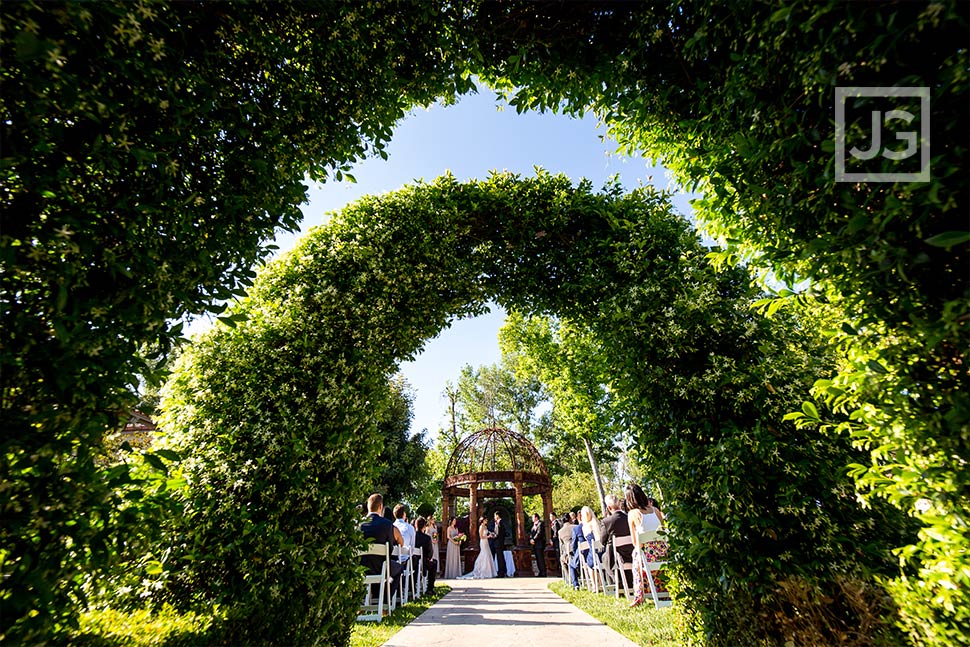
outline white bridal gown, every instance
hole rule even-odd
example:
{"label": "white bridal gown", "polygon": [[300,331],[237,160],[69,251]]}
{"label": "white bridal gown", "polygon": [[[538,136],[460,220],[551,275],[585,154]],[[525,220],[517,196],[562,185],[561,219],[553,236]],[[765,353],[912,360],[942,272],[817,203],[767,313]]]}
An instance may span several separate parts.
{"label": "white bridal gown", "polygon": [[463,576],[466,579],[486,579],[496,577],[497,573],[493,558],[486,535],[487,531],[487,527],[483,525],[479,528],[480,544],[480,552],[475,562],[473,571],[467,575]]}

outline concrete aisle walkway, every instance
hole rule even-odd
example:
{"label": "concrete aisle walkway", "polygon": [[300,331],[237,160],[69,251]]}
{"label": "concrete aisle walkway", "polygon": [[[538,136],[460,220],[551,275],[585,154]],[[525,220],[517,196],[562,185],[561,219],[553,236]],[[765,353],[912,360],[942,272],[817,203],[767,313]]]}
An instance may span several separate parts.
{"label": "concrete aisle walkway", "polygon": [[634,643],[561,598],[547,588],[552,579],[532,578],[508,578],[485,580],[447,580],[441,581],[454,589],[422,615],[391,638],[384,647],[490,647],[514,645],[521,647],[558,647],[571,644],[606,645],[613,647],[637,647]]}

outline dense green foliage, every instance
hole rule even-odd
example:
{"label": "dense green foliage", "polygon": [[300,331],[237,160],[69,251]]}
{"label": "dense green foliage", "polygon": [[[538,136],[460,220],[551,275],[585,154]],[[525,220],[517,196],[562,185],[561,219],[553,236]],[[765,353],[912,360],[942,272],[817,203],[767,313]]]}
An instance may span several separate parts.
{"label": "dense green foliage", "polygon": [[275,6],[149,3],[4,3],[2,7],[2,200],[4,216],[0,247],[2,416],[5,431],[0,452],[2,605],[0,636],[37,642],[74,622],[82,577],[112,563],[117,540],[142,524],[120,515],[123,473],[98,471],[94,462],[104,432],[119,429],[135,401],[132,388],[143,368],[138,349],[147,344],[163,353],[179,335],[178,316],[210,310],[244,290],[275,229],[295,229],[305,197],[304,176],[339,179],[349,163],[383,147],[393,123],[411,107],[467,87],[453,65],[456,47],[445,45],[439,9],[416,5],[332,3]]}
{"label": "dense green foliage", "polygon": [[166,605],[152,610],[140,609],[127,612],[112,608],[92,610],[81,615],[79,632],[72,637],[72,644],[84,647],[117,647],[122,644],[128,647],[156,646],[177,647],[217,643],[218,639],[209,632],[215,618],[219,616],[218,610],[208,609],[204,613],[180,612]]}
{"label": "dense green foliage", "polygon": [[[967,11],[961,3],[847,3],[690,2],[437,4],[400,2],[275,4],[3,3],[0,190],[4,222],[0,238],[0,410],[6,431],[0,456],[0,634],[11,641],[42,642],[74,622],[85,582],[126,558],[129,545],[145,541],[162,505],[140,505],[159,489],[123,467],[98,468],[103,435],[123,424],[146,354],[167,352],[180,330],[169,322],[241,294],[275,229],[296,226],[305,176],[340,179],[351,161],[382,150],[395,120],[413,106],[469,89],[469,71],[513,91],[517,108],[596,109],[625,146],[661,157],[684,183],[705,190],[698,215],[726,247],[717,260],[770,269],[791,286],[812,279],[803,303],[829,301],[841,312],[831,335],[842,356],[814,392],[829,406],[803,405],[794,389],[767,407],[802,411],[798,435],[757,424],[769,411],[753,403],[743,416],[721,400],[688,402],[694,391],[756,399],[766,383],[748,366],[708,366],[726,380],[686,378],[710,343],[729,347],[743,320],[733,309],[707,311],[713,295],[694,300],[692,324],[718,323],[709,339],[687,326],[696,353],[660,357],[662,369],[635,363],[649,336],[684,342],[675,326],[654,314],[655,249],[626,243],[625,279],[647,271],[649,281],[622,299],[602,339],[630,352],[618,358],[632,409],[667,397],[654,384],[681,370],[669,416],[695,403],[698,413],[661,424],[641,410],[642,447],[659,451],[675,476],[710,475],[715,499],[752,475],[746,460],[777,461],[758,452],[771,448],[801,471],[802,452],[833,466],[843,459],[846,433],[868,453],[853,460],[860,491],[888,500],[920,521],[920,535],[903,550],[907,570],[890,585],[914,642],[935,645],[966,643],[970,585],[968,507],[970,438],[967,143]],[[406,209],[381,221],[403,220],[412,241],[432,230],[455,259],[503,258],[479,268],[488,286],[458,275],[464,292],[416,277],[440,259],[367,275],[373,249],[352,238],[339,244],[362,255],[312,282],[319,300],[349,313],[300,340],[282,336],[270,321],[250,348],[293,354],[321,352],[356,374],[339,388],[359,389],[349,402],[322,402],[318,414],[342,425],[367,425],[390,366],[445,323],[399,321],[410,343],[358,325],[353,298],[371,289],[377,311],[395,311],[400,302],[380,281],[400,281],[446,312],[475,312],[480,294],[500,286],[523,310],[549,308],[578,321],[605,316],[607,296],[572,292],[593,279],[612,285],[592,258],[616,258],[617,249],[568,249],[580,234],[601,242],[618,232],[593,219],[554,239],[528,196],[521,194],[511,243],[450,248],[461,236],[499,231],[482,204],[464,204],[469,224],[413,223]],[[922,184],[835,183],[833,91],[836,85],[923,86],[931,89],[932,180]],[[255,509],[231,506],[253,495],[261,477],[247,475],[240,493],[216,491],[229,475],[199,473],[188,503],[199,519],[238,521]],[[865,522],[841,535],[858,513],[834,466],[804,490],[834,484],[820,537],[867,545]],[[719,641],[729,578],[715,580],[685,563],[684,581],[703,588],[691,619]],[[270,406],[262,415],[245,399],[227,425],[251,450],[270,440],[242,434],[243,422],[267,433],[272,415],[291,415],[283,439],[312,405]],[[725,551],[748,520],[689,497],[680,501],[685,527],[723,530]],[[204,441],[193,469],[227,461],[216,427],[192,429]],[[752,590],[801,558],[753,561]],[[325,450],[296,443],[273,448],[275,460],[303,460]],[[270,385],[297,377],[254,357]],[[295,494],[306,471],[298,461],[278,486]],[[748,362],[767,324],[759,323],[738,354]],[[719,280],[728,294],[740,294],[745,277],[729,273]],[[201,398],[203,413],[233,404],[215,394]],[[298,502],[293,524],[303,523],[301,505],[330,502],[325,488],[314,501]],[[201,524],[198,536],[211,542],[227,531]],[[146,456],[158,474],[175,454]],[[310,442],[324,432],[315,427],[292,436]],[[749,491],[773,497],[768,477]],[[864,134],[869,124],[852,122],[849,133]],[[310,294],[299,294],[293,303],[309,309]],[[366,233],[385,243],[391,229]],[[229,344],[243,357],[247,340]],[[215,367],[200,373],[217,384]],[[389,353],[366,354],[386,342]],[[544,226],[528,232],[530,217]]]}
{"label": "dense green foliage", "polygon": [[[383,494],[386,504],[413,499],[419,492],[420,484],[428,479],[426,460],[427,447],[423,430],[411,434],[411,424],[413,417],[413,390],[402,376],[396,376],[389,381],[385,401],[378,414],[377,424],[379,451],[375,461],[376,481],[367,489]],[[413,509],[408,515],[412,521],[417,516]]]}
{"label": "dense green foliage", "polygon": [[539,380],[552,396],[553,405],[551,425],[545,439],[557,449],[571,451],[574,456],[585,455],[586,463],[594,477],[598,493],[597,497],[602,513],[606,513],[604,484],[600,466],[603,454],[613,460],[623,437],[624,422],[610,390],[611,370],[596,339],[581,327],[546,317],[525,317],[513,311],[498,335],[503,355],[521,379]]}
{"label": "dense green foliage", "polygon": [[[823,3],[691,2],[559,6],[555,4],[487,4],[474,16],[488,80],[508,87],[519,109],[597,110],[621,145],[661,159],[682,183],[705,193],[696,207],[699,219],[725,246],[718,259],[729,264],[741,259],[772,272],[791,286],[810,278],[809,298],[837,303],[843,313],[831,340],[843,348],[846,362],[814,391],[833,410],[822,425],[849,434],[871,454],[853,470],[861,493],[890,500],[924,524],[918,541],[903,551],[909,573],[892,587],[913,640],[927,644],[965,644],[970,610],[970,433],[970,232],[967,171],[970,154],[966,105],[968,90],[968,10],[962,3],[848,2],[833,0]],[[835,182],[835,86],[929,87],[932,165],[929,183]],[[846,133],[861,143],[872,128],[865,108],[846,122]],[[803,422],[819,424],[810,407]],[[878,171],[897,170],[885,159]],[[865,107],[887,109],[873,100]]]}

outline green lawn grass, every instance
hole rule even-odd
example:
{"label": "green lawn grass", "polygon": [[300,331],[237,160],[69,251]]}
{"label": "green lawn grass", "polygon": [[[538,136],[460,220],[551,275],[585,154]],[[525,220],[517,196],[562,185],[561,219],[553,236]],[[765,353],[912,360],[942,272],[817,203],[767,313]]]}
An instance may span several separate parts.
{"label": "green lawn grass", "polygon": [[681,647],[676,619],[676,611],[670,607],[656,609],[652,603],[642,605],[636,608],[629,608],[629,601],[622,597],[618,599],[612,596],[580,590],[576,591],[562,581],[550,583],[549,588],[563,598],[639,645],[654,647]]}
{"label": "green lawn grass", "polygon": [[352,630],[349,647],[377,647],[383,644],[392,636],[419,616],[443,596],[452,590],[449,586],[441,585],[436,585],[433,592],[427,594],[419,600],[410,602],[406,605],[398,608],[380,623],[370,622],[356,622]]}

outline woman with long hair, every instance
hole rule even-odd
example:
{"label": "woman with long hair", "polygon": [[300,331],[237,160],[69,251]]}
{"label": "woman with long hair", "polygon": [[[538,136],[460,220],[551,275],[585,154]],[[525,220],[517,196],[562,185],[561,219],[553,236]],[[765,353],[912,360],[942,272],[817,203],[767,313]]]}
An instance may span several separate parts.
{"label": "woman with long hair", "polygon": [[[629,509],[628,520],[632,537],[636,540],[639,533],[659,530],[662,524],[662,518],[658,508],[654,507],[639,485],[632,483],[625,490],[625,499]],[[664,561],[667,556],[667,543],[663,541],[650,541],[641,545],[641,550],[635,550],[633,566],[635,597],[631,605],[635,607],[642,603],[645,594],[647,583],[646,566],[641,556],[648,562]],[[653,575],[654,584],[658,592],[667,592],[661,571],[655,571]]]}
{"label": "woman with long hair", "polygon": [[497,577],[497,569],[489,543],[489,539],[495,536],[488,531],[488,524],[485,516],[480,516],[479,521],[478,533],[480,540],[480,552],[476,559],[472,573],[462,577],[468,579],[487,579]]}
{"label": "woman with long hair", "polygon": [[[578,518],[580,530],[579,534],[574,536],[571,548],[574,552],[572,559],[574,569],[579,570],[580,564],[579,560],[583,560],[590,568],[594,568],[596,563],[594,559],[593,552],[596,540],[603,544],[604,533],[600,522],[590,506],[584,506],[581,510]],[[580,549],[579,540],[586,541],[588,549]],[[599,551],[598,555],[602,558],[603,551]]]}
{"label": "woman with long hair", "polygon": [[456,538],[461,534],[457,526],[457,517],[452,517],[447,530],[447,535],[448,543],[446,553],[446,560],[444,572],[444,579],[454,579],[462,576],[461,557],[461,547]]}

